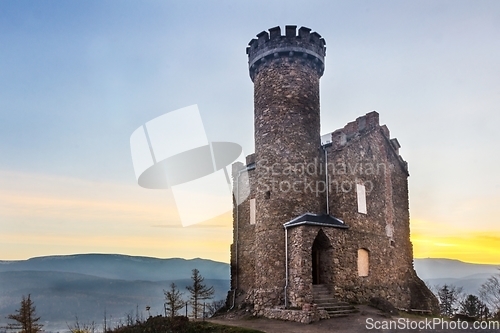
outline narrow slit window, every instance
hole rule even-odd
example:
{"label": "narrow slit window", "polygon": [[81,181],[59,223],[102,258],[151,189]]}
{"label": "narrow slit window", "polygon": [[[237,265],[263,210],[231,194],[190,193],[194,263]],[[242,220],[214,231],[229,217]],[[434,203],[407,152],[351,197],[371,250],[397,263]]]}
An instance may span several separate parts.
{"label": "narrow slit window", "polygon": [[250,224],[253,225],[256,223],[256,203],[255,198],[251,199],[250,200]]}
{"label": "narrow slit window", "polygon": [[367,214],[366,195],[366,193],[365,186],[361,184],[356,184],[357,200],[358,208],[358,212],[363,214]]}

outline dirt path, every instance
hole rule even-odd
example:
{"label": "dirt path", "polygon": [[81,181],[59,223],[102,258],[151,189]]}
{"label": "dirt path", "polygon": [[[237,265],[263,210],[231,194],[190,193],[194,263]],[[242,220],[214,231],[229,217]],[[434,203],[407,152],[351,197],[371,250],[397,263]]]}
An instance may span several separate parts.
{"label": "dirt path", "polygon": [[[465,326],[454,329],[446,329],[440,324],[430,328],[430,323],[425,327],[425,318],[416,317],[408,318],[389,317],[376,309],[366,306],[357,306],[361,312],[345,317],[324,320],[310,324],[303,324],[263,318],[242,318],[238,319],[222,318],[217,318],[209,319],[209,321],[220,324],[249,328],[259,330],[268,333],[322,333],[326,332],[345,333],[387,332],[407,333],[424,332],[429,333],[458,332],[463,333],[467,332],[496,333],[500,332],[498,329],[465,329]],[[394,328],[385,328],[381,325],[388,325],[389,321],[398,322],[401,326]],[[432,317],[426,321],[432,321]],[[419,323],[421,327],[415,326]],[[464,323],[466,324],[472,326],[472,324]]]}
{"label": "dirt path", "polygon": [[292,322],[283,321],[264,318],[247,318],[239,319],[217,318],[208,320],[215,323],[255,329],[268,333],[308,333],[331,332],[336,332],[340,333],[347,332],[366,332],[365,324],[366,318],[378,318],[377,320],[384,319],[378,310],[363,306],[359,306],[360,313],[354,314],[347,317],[336,318],[317,322],[309,324],[303,324]]}

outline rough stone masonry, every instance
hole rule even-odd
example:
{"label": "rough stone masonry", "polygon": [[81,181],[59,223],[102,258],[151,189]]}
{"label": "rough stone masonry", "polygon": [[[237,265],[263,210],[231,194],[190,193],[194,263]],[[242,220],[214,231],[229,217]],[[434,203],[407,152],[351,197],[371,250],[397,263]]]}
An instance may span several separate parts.
{"label": "rough stone masonry", "polygon": [[276,309],[300,309],[314,302],[313,285],[325,285],[336,299],[353,303],[366,303],[373,297],[384,298],[399,308],[437,311],[436,299],[414,272],[412,245],[410,241],[408,191],[408,165],[399,154],[399,141],[391,137],[387,127],[379,124],[379,115],[374,110],[326,136],[320,137],[320,112],[319,81],[324,71],[325,41],[319,34],[304,27],[286,26],[284,35],[278,26],[262,32],[251,40],[247,49],[250,75],[254,85],[255,153],[247,157],[246,165],[233,164],[234,191],[236,196],[247,199],[233,208],[233,243],[231,247],[231,289],[227,302],[232,307],[249,307],[256,315],[276,314]]}

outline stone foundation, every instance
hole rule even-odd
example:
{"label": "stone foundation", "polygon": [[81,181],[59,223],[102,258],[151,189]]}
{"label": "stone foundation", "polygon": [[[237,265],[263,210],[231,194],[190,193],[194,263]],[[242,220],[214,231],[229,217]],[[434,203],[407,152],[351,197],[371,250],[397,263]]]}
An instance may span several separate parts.
{"label": "stone foundation", "polygon": [[276,319],[280,320],[291,321],[307,324],[318,321],[324,319],[329,319],[329,315],[326,311],[321,309],[314,308],[310,310],[301,310],[279,309],[264,309],[262,312],[263,316],[272,319]]}

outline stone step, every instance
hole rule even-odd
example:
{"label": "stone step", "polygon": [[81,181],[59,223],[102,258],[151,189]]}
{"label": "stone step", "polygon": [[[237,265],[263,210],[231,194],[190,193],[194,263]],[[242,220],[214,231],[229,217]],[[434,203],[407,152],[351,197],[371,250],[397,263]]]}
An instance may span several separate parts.
{"label": "stone step", "polygon": [[328,313],[331,318],[338,317],[344,317],[359,311],[355,307],[348,303],[340,301],[334,297],[326,285],[313,285],[313,299],[314,303],[318,305],[318,309],[323,309]]}
{"label": "stone step", "polygon": [[315,289],[328,288],[326,285],[322,284],[314,284],[313,287],[313,289]]}
{"label": "stone step", "polygon": [[327,307],[323,308],[324,307],[318,307],[318,309],[322,309],[326,311],[330,316],[330,317],[335,316],[345,316],[354,313],[358,312],[358,310],[354,308],[348,309],[340,309]]}
{"label": "stone step", "polygon": [[328,298],[335,299],[335,297],[330,293],[326,293],[322,294],[313,294],[313,299],[320,298]]}
{"label": "stone step", "polygon": [[330,318],[346,317],[350,315],[349,313],[336,314],[332,314],[328,313]]}
{"label": "stone step", "polygon": [[339,302],[338,300],[330,298],[327,298],[323,299],[314,299],[314,303],[319,304],[338,304]]}
{"label": "stone step", "polygon": [[351,305],[347,305],[329,304],[318,304],[318,308],[328,309],[339,310],[355,310],[357,309],[353,306]]}
{"label": "stone step", "polygon": [[336,299],[332,298],[316,298],[315,300],[314,298],[314,303],[318,304],[321,303],[338,303],[340,302]]}
{"label": "stone step", "polygon": [[338,302],[339,302],[338,299],[335,298],[330,295],[324,295],[326,296],[318,297],[313,297],[313,298],[315,301],[320,300],[332,300]]}
{"label": "stone step", "polygon": [[354,311],[327,311],[328,315],[329,313],[330,318],[341,317],[345,317],[357,312],[357,310],[352,310]]}
{"label": "stone step", "polygon": [[323,289],[327,289],[329,288],[325,285],[313,285],[313,290]]}
{"label": "stone step", "polygon": [[322,308],[326,309],[326,308],[330,309],[335,308],[333,309],[344,310],[350,310],[354,309],[354,307],[350,305],[340,305],[336,303],[316,303],[318,306],[318,308]]}
{"label": "stone step", "polygon": [[344,310],[339,310],[331,309],[327,308],[329,309],[323,309],[325,310],[330,314],[345,314],[356,313],[357,311],[356,309]]}
{"label": "stone step", "polygon": [[329,302],[322,302],[321,304],[315,303],[324,307],[327,305],[334,307],[352,308],[354,308],[354,306],[350,304],[343,302],[336,301],[333,301]]}

